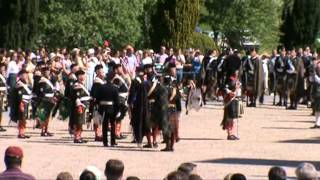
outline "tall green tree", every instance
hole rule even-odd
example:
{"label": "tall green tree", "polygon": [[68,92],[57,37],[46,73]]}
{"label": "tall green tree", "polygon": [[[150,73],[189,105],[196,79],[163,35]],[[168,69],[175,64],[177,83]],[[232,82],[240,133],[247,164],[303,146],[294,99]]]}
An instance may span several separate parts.
{"label": "tall green tree", "polygon": [[141,39],[142,31],[141,18],[146,0],[79,0],[70,2],[70,0],[41,0],[41,17],[40,21],[41,27],[41,39],[45,45],[49,45],[52,47],[59,47],[63,46],[70,47],[91,47],[100,44],[105,40],[109,40],[113,48],[121,48],[127,43],[138,44]]}
{"label": "tall green tree", "polygon": [[195,31],[199,16],[200,0],[158,0],[155,11],[151,18],[152,28],[151,36],[152,44],[153,48],[158,48],[162,45],[169,47],[185,48],[189,45]]}
{"label": "tall green tree", "polygon": [[277,45],[279,41],[279,37],[280,33],[279,28],[281,24],[282,0],[230,0],[226,1],[216,0],[204,0],[204,9],[202,12],[200,22],[210,26],[215,35],[215,40],[218,41],[218,34],[222,35],[222,40],[226,39],[229,45],[234,48],[243,48],[243,43],[247,40],[260,42],[263,49],[268,49]]}
{"label": "tall green tree", "polygon": [[318,33],[320,29],[320,0],[285,0],[282,18],[284,22],[281,28],[282,33],[281,40],[282,44],[286,47],[291,48],[295,46],[298,47],[310,46],[314,44]]}
{"label": "tall green tree", "polygon": [[0,24],[0,47],[11,48],[26,48],[33,47],[35,44],[37,39],[38,31],[39,6],[39,0],[12,0],[8,1],[2,0],[0,3],[0,15],[1,19]]}

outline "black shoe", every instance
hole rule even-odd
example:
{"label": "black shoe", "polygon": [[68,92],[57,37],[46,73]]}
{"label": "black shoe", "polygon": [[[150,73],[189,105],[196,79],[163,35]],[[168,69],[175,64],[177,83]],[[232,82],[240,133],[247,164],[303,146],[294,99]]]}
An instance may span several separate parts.
{"label": "black shoe", "polygon": [[312,126],[314,127],[310,127],[310,129],[320,129],[320,126],[316,125]]}
{"label": "black shoe", "polygon": [[113,143],[111,143],[111,147],[113,147],[119,145],[115,142]]}
{"label": "black shoe", "polygon": [[18,138],[21,139],[29,139],[30,137],[31,136],[23,135],[18,135]]}
{"label": "black shoe", "polygon": [[158,148],[158,143],[156,142],[154,143],[153,144],[153,148]]}
{"label": "black shoe", "polygon": [[74,140],[74,143],[80,144],[87,143],[87,141],[82,139],[77,139],[79,140]]}
{"label": "black shoe", "polygon": [[145,145],[144,144],[143,148],[152,148],[152,144],[149,144],[149,143]]}
{"label": "black shoe", "polygon": [[233,135],[231,135],[227,137],[227,140],[239,140],[239,138]]}
{"label": "black shoe", "polygon": [[165,148],[160,150],[160,151],[165,152],[173,152],[174,151],[173,148],[166,148],[168,147]]}
{"label": "black shoe", "polygon": [[134,144],[138,142],[134,139],[134,140],[131,141],[131,143],[135,143]]}
{"label": "black shoe", "polygon": [[0,132],[5,132],[7,130],[5,129],[4,128],[0,126]]}
{"label": "black shoe", "polygon": [[277,106],[282,106],[282,103],[280,102],[275,105]]}
{"label": "black shoe", "polygon": [[176,139],[176,143],[178,143],[180,141],[180,137],[177,137]]}
{"label": "black shoe", "polygon": [[46,137],[46,133],[43,132],[39,135],[42,137]]}

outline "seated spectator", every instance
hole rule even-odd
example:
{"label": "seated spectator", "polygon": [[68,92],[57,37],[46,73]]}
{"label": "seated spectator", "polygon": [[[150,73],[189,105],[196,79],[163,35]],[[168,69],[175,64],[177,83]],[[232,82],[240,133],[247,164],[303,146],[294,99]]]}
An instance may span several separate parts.
{"label": "seated spectator", "polygon": [[299,165],[295,172],[298,180],[317,180],[318,178],[317,171],[314,165],[310,163],[303,163]]}
{"label": "seated spectator", "polygon": [[141,179],[135,176],[130,176],[125,179],[127,180],[139,180]]}
{"label": "seated spectator", "polygon": [[110,159],[106,164],[105,171],[106,172],[104,172],[107,179],[108,180],[121,180],[123,175],[124,169],[124,165],[122,161],[114,159]]}
{"label": "seated spectator", "polygon": [[243,174],[239,173],[235,173],[237,174],[233,174],[231,177],[231,180],[246,180],[246,178]]}
{"label": "seated spectator", "polygon": [[72,175],[68,172],[63,172],[59,173],[56,179],[57,180],[73,180],[73,179]]}
{"label": "seated spectator", "polygon": [[100,170],[97,167],[93,166],[89,166],[84,170],[83,170],[80,176],[80,180],[100,180],[102,178],[102,174]]}
{"label": "seated spectator", "polygon": [[181,171],[176,171],[169,173],[165,179],[166,180],[189,180],[189,176],[185,173]]}
{"label": "seated spectator", "polygon": [[286,180],[286,172],[283,168],[279,167],[272,167],[269,171],[268,176],[269,180]]}
{"label": "seated spectator", "polygon": [[6,149],[5,153],[4,162],[5,160],[6,170],[2,173],[0,175],[0,180],[34,180],[36,179],[32,176],[21,171],[21,167],[23,156],[23,152],[21,148],[19,147],[13,146],[11,146]]}
{"label": "seated spectator", "polygon": [[202,179],[199,175],[195,174],[192,174],[189,176],[189,180],[202,180]]}
{"label": "seated spectator", "polygon": [[197,165],[192,163],[183,163],[178,167],[178,171],[184,172],[185,173],[189,176],[192,174],[196,174],[196,169]]}

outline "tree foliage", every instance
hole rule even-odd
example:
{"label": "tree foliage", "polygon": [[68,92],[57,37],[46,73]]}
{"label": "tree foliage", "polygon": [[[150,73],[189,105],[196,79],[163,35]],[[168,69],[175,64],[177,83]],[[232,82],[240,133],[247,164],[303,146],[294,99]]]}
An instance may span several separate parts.
{"label": "tree foliage", "polygon": [[282,17],[284,22],[281,28],[283,34],[281,37],[281,41],[285,47],[290,48],[297,46],[301,47],[313,45],[316,39],[318,33],[320,29],[320,0],[285,0],[285,4]]}
{"label": "tree foliage", "polygon": [[0,15],[1,19],[0,24],[0,47],[13,48],[21,47],[19,48],[33,47],[35,43],[38,32],[39,5],[39,0],[12,0],[8,1],[2,0],[4,1],[0,1]]}
{"label": "tree foliage", "polygon": [[200,5],[200,0],[158,0],[155,11],[151,18],[152,28],[151,36],[153,48],[157,48],[163,45],[169,47],[186,48],[192,38],[198,21]]}
{"label": "tree foliage", "polygon": [[70,0],[41,0],[41,20],[40,18],[42,34],[41,37],[43,44],[48,44],[54,47],[62,46],[73,47],[91,47],[98,44],[102,44],[103,40],[109,40],[113,48],[119,48],[128,43],[136,44],[141,39],[142,31],[141,18],[144,6],[147,0],[79,0],[70,2]]}
{"label": "tree foliage", "polygon": [[219,34],[222,34],[222,39],[226,38],[229,45],[235,48],[242,48],[244,41],[248,38],[252,41],[257,40],[263,47],[261,48],[268,48],[278,45],[280,31],[279,28],[281,23],[280,19],[281,15],[282,1],[278,0],[230,0],[226,1],[216,0],[205,0],[204,3],[205,10],[203,10],[200,22],[211,26],[211,27],[214,32],[216,42]]}

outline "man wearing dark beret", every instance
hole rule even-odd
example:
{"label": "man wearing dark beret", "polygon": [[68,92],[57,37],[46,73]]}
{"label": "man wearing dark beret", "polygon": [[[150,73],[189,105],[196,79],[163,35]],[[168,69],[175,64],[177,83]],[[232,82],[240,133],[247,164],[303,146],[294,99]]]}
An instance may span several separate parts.
{"label": "man wearing dark beret", "polygon": [[26,121],[28,119],[29,113],[29,107],[31,104],[32,92],[30,88],[28,87],[27,82],[28,75],[26,70],[23,69],[18,73],[19,79],[16,84],[16,86],[13,91],[13,100],[12,106],[10,110],[10,116],[11,120],[18,123],[18,130],[19,132],[17,137],[21,139],[30,138],[29,136],[25,135]]}
{"label": "man wearing dark beret", "polygon": [[23,156],[23,152],[21,148],[20,147],[12,146],[11,146],[6,149],[5,153],[4,162],[5,160],[6,170],[2,173],[0,175],[0,180],[35,180],[35,178],[31,175],[24,173],[21,171],[21,167]]}

